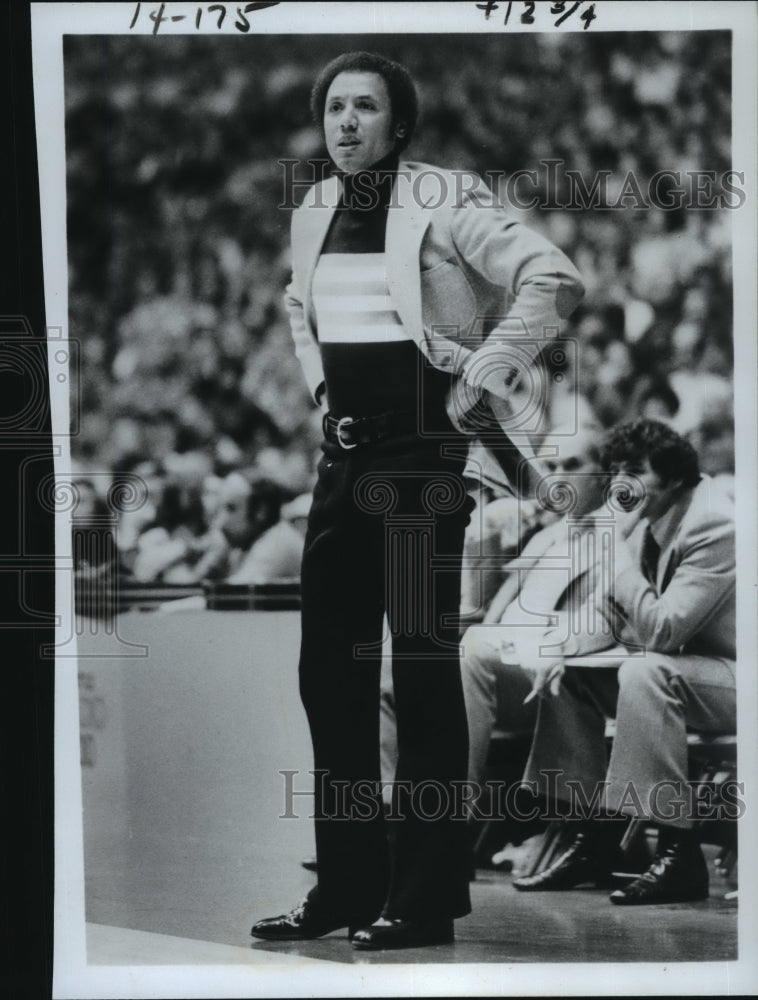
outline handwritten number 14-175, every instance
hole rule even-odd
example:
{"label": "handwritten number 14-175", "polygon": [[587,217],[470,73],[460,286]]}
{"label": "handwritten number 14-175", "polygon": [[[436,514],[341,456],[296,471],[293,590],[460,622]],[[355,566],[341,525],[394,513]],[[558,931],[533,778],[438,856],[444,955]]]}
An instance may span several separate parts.
{"label": "handwritten number 14-175", "polygon": [[[248,3],[243,7],[236,7],[237,18],[234,22],[234,27],[245,34],[250,28],[250,23],[246,15],[267,8],[279,5],[279,0],[275,2],[254,2]],[[150,12],[149,17],[153,24],[153,34],[157,34],[162,24],[168,22],[176,23],[187,19],[187,15],[181,14],[167,15],[165,11],[166,3],[161,3],[158,9]],[[227,13],[225,4],[216,3],[210,5],[205,9],[209,15],[217,15],[215,27],[221,29]],[[131,22],[129,26],[130,30],[134,28],[140,16],[142,4],[138,2]],[[195,11],[195,28],[200,28],[204,11],[200,6]]]}

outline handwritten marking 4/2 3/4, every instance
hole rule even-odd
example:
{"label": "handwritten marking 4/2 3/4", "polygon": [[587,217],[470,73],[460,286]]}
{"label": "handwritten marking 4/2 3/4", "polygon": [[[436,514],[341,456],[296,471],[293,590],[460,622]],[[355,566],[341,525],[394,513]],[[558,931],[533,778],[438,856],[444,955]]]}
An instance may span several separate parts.
{"label": "handwritten marking 4/2 3/4", "polygon": [[[492,13],[497,11],[502,7],[506,8],[502,25],[508,25],[515,8],[523,8],[520,15],[520,23],[527,25],[535,24],[536,20],[535,16],[537,5],[533,0],[523,0],[519,4],[510,0],[506,5],[495,2],[480,3],[476,4],[477,9],[484,11],[485,19],[489,20]],[[586,5],[582,0],[573,3],[561,2],[551,3],[549,12],[551,16],[556,18],[553,25],[558,28],[582,7]],[[584,30],[588,29],[597,16],[595,12],[595,3],[590,3],[579,16],[580,20],[584,22]],[[539,5],[541,14],[548,5],[544,3]]]}

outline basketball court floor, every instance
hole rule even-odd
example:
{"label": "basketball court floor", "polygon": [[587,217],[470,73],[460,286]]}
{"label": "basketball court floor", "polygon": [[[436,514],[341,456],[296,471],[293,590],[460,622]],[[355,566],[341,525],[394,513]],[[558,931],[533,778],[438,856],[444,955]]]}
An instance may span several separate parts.
{"label": "basketball court floor", "polygon": [[613,907],[604,889],[522,895],[512,888],[510,873],[481,869],[472,885],[473,913],[457,922],[454,945],[376,953],[353,951],[343,930],[313,942],[279,944],[251,939],[248,931],[255,920],[291,909],[313,885],[315,876],[299,864],[314,851],[309,792],[310,744],[297,690],[298,618],[294,612],[184,612],[175,614],[129,613],[119,621],[117,635],[78,636],[78,659],[87,963],[102,966],[283,965],[405,963],[688,963],[733,961],[738,958],[736,882],[714,872],[715,848],[707,848],[712,875],[711,898],[701,903],[632,908]]}

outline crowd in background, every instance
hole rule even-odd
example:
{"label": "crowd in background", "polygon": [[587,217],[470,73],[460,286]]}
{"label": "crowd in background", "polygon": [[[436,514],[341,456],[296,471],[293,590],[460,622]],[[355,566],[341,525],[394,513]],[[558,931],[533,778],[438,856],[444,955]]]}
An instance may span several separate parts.
{"label": "crowd in background", "polygon": [[616,211],[566,208],[564,179],[550,191],[540,161],[558,158],[590,186],[598,171],[609,171],[611,201],[631,171],[646,192],[648,180],[660,170],[713,172],[715,202],[731,164],[730,36],[726,32],[582,34],[561,35],[386,36],[161,37],[66,36],[65,47],[70,338],[79,342],[80,368],[71,399],[79,420],[70,445],[78,478],[91,481],[76,517],[103,503],[108,486],[138,477],[150,486],[143,505],[118,517],[118,545],[123,574],[142,581],[184,582],[231,577],[238,548],[223,530],[221,496],[239,477],[251,487],[265,482],[281,508],[312,489],[320,426],[293,352],[281,295],[289,277],[289,223],[292,199],[280,160],[298,160],[294,176],[308,178],[308,160],[325,156],[319,130],[307,117],[309,88],[320,65],[346,48],[373,48],[401,60],[418,80],[423,115],[408,158],[506,177],[519,170],[537,169],[540,207],[515,213],[563,249],[581,272],[588,293],[565,331],[565,345],[547,344],[542,359],[549,423],[564,425],[571,415],[606,428],[637,415],[664,419],[693,441],[705,472],[728,475],[734,472],[731,235],[732,211],[726,207],[665,209],[628,199]]}

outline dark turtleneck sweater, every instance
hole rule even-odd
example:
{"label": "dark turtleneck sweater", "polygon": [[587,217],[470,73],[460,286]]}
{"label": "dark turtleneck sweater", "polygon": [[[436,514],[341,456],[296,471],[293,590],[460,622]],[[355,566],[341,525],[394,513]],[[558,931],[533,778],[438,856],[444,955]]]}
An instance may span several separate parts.
{"label": "dark turtleneck sweater", "polygon": [[386,224],[399,160],[394,152],[367,170],[342,176],[343,191],[322,248],[313,283],[313,293],[329,411],[336,416],[362,417],[386,412],[403,413],[424,411],[424,427],[438,429],[450,427],[443,410],[450,377],[432,368],[405,331],[389,297],[384,262]]}

